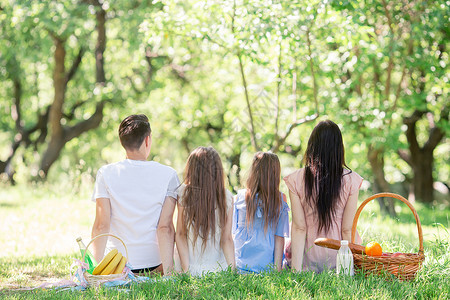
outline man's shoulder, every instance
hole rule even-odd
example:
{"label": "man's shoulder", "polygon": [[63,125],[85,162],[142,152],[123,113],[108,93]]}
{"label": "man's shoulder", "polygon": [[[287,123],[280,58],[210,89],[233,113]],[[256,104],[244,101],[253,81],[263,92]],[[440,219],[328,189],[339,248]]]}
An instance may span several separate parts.
{"label": "man's shoulder", "polygon": [[109,172],[107,171],[119,168],[123,168],[124,164],[125,161],[120,161],[118,162],[110,163],[102,166],[102,167],[99,168],[98,172],[104,173],[105,172]]}
{"label": "man's shoulder", "polygon": [[153,161],[149,161],[151,162],[150,166],[153,168],[163,171],[167,172],[168,173],[176,173],[176,170],[173,168],[169,166],[161,164],[161,163]]}

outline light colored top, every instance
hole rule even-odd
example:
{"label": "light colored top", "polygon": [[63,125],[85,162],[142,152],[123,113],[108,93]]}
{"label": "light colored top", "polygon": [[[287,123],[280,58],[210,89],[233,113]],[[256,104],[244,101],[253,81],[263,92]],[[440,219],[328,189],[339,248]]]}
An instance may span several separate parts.
{"label": "light colored top", "polygon": [[[296,194],[299,198],[305,215],[306,231],[306,235],[305,248],[303,258],[303,266],[302,270],[309,271],[321,272],[325,269],[332,269],[336,267],[336,260],[337,252],[338,251],[314,245],[314,241],[318,238],[324,237],[338,240],[342,240],[342,222],[345,207],[351,195],[358,191],[362,183],[363,178],[355,172],[344,169],[344,173],[340,196],[336,206],[335,217],[328,232],[322,230],[318,233],[318,218],[315,209],[306,203],[304,192],[304,167],[283,178],[290,191]],[[357,243],[362,243],[357,233],[356,240]]]}
{"label": "light colored top", "polygon": [[[98,170],[92,201],[96,202],[96,198],[109,198],[111,206],[111,212],[110,233],[116,235],[122,239],[127,247],[129,255],[129,261],[133,269],[147,268],[161,264],[156,231],[159,218],[166,195],[177,199],[177,189],[180,184],[176,170],[153,161],[125,160],[104,166]],[[116,248],[125,255],[121,242],[115,238],[109,237],[106,251]]]}
{"label": "light colored top", "polygon": [[[190,228],[187,235],[187,239],[189,252],[189,273],[194,276],[201,275],[206,272],[215,272],[227,269],[228,267],[223,251],[220,244],[222,228],[220,226],[220,222],[218,214],[216,212],[215,230],[215,234],[214,238],[210,236],[205,245],[204,251],[202,245],[203,239],[199,236],[194,244],[193,242],[194,238],[194,233],[192,228]],[[232,194],[226,189],[226,210],[227,214],[231,207],[233,198]],[[183,194],[185,186],[184,183],[178,190],[179,198],[179,202],[183,207]],[[175,266],[175,268],[181,270],[181,266]],[[174,263],[179,264],[177,258]]]}
{"label": "light colored top", "polygon": [[235,247],[235,251],[236,267],[240,270],[246,272],[260,272],[273,266],[274,262],[275,239],[275,235],[285,237],[289,237],[289,218],[288,213],[290,209],[286,202],[282,200],[282,205],[278,219],[275,224],[269,224],[266,234],[264,231],[264,220],[262,208],[259,204],[255,213],[253,225],[247,226],[246,221],[246,208],[245,197],[246,189],[238,191],[234,205],[233,224],[233,231]]}

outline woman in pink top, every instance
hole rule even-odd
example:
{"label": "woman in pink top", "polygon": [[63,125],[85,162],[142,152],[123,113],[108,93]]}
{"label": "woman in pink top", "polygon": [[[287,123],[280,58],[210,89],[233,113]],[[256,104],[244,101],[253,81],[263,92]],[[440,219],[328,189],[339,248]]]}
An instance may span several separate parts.
{"label": "woman in pink top", "polygon": [[[304,159],[305,167],[294,172],[284,178],[289,190],[292,214],[291,237],[291,247],[292,255],[291,266],[296,270],[322,272],[323,270],[335,268],[337,251],[314,245],[315,238],[324,237],[340,240],[350,240],[352,222],[356,212],[359,189],[363,180],[357,173],[352,171],[346,166],[344,158],[344,149],[341,132],[334,122],[327,120],[319,123],[314,129],[309,139]],[[357,242],[360,243],[360,239],[357,235]]]}

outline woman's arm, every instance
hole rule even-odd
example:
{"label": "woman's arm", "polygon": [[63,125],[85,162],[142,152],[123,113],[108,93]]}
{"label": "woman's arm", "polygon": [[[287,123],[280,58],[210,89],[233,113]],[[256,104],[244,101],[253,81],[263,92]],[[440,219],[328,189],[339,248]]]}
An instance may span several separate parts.
{"label": "woman's arm", "polygon": [[189,252],[187,238],[187,228],[185,228],[184,221],[183,212],[184,214],[184,209],[178,202],[177,209],[178,207],[177,218],[177,223],[175,239],[176,245],[178,252],[180,258],[181,268],[183,272],[189,272]]}
{"label": "woman's arm", "polygon": [[292,265],[292,268],[298,271],[302,271],[302,265],[305,245],[306,237],[306,225],[304,213],[303,208],[301,204],[300,199],[297,195],[291,191],[289,191],[289,195],[291,204],[292,217],[291,236]]}
{"label": "woman's arm", "polygon": [[350,195],[344,210],[342,222],[342,229],[341,227],[342,235],[342,239],[345,240],[351,241],[351,230],[353,222],[353,220],[357,210],[357,204],[359,192],[359,189],[354,192],[354,193]]}
{"label": "woman's arm", "polygon": [[223,229],[221,233],[221,237],[220,244],[226,260],[227,264],[233,268],[234,269],[236,265],[235,260],[235,255],[234,242],[232,236],[232,231],[233,209],[233,203],[232,201],[230,208],[229,208],[227,213],[225,226]]}
{"label": "woman's arm", "polygon": [[275,235],[275,240],[274,259],[274,264],[277,270],[277,271],[281,271],[282,267],[282,261],[283,253],[284,249],[285,239],[284,237]]}

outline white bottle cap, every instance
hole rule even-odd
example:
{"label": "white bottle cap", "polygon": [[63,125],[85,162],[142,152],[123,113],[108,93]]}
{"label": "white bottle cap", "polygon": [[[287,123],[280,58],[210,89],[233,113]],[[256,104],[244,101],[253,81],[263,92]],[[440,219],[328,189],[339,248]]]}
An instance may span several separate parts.
{"label": "white bottle cap", "polygon": [[341,246],[348,246],[348,240],[341,240]]}

